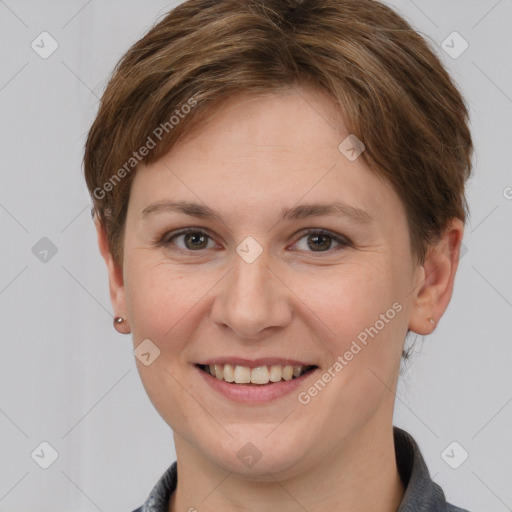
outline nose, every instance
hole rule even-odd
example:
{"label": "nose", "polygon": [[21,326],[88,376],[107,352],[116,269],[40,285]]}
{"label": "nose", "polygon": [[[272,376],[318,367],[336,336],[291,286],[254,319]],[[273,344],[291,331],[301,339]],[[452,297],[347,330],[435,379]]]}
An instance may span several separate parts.
{"label": "nose", "polygon": [[269,331],[286,326],[291,320],[291,310],[290,291],[283,282],[283,278],[279,274],[266,256],[265,251],[254,261],[250,264],[237,254],[234,258],[233,267],[219,284],[218,294],[215,299],[211,315],[213,322],[224,329],[230,328],[237,337],[254,341],[267,335]]}

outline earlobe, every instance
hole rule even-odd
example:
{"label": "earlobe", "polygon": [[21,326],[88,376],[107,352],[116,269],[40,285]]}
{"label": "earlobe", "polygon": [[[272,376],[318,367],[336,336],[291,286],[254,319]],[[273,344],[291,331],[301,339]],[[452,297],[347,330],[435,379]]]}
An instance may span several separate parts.
{"label": "earlobe", "polygon": [[113,320],[113,325],[115,329],[116,330],[121,334],[130,334],[131,331],[127,321],[124,318],[116,316]]}
{"label": "earlobe", "polygon": [[448,225],[438,243],[429,250],[422,267],[422,271],[415,289],[413,307],[409,323],[409,330],[421,335],[430,334],[444,313],[451,299],[461,246],[464,228],[463,222],[459,219],[452,219]]}
{"label": "earlobe", "polygon": [[[106,264],[107,268],[111,303],[114,311],[114,326],[119,333],[128,334],[130,330],[126,314],[125,290],[122,269],[115,261],[109,246],[106,233],[104,226],[96,214],[94,220],[97,232],[98,244],[100,252]],[[123,322],[116,321],[116,318],[122,318]]]}

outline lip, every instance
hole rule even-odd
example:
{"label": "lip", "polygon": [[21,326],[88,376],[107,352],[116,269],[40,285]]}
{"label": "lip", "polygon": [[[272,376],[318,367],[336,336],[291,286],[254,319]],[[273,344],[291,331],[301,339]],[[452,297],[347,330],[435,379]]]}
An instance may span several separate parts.
{"label": "lip", "polygon": [[[234,402],[250,404],[263,404],[268,403],[288,395],[301,386],[320,369],[317,367],[298,377],[288,381],[282,381],[265,385],[243,384],[229,383],[223,380],[219,380],[202,370],[197,366],[193,366],[200,375],[208,386],[224,397]],[[264,365],[259,363],[255,367]],[[284,363],[274,363],[278,365]]]}
{"label": "lip", "polygon": [[295,366],[318,366],[313,363],[303,362],[296,360],[281,358],[268,358],[248,359],[232,357],[220,357],[209,359],[195,363],[201,365],[229,364],[235,366],[237,365],[251,368],[255,368],[265,366],[279,365],[284,366],[288,365]]}

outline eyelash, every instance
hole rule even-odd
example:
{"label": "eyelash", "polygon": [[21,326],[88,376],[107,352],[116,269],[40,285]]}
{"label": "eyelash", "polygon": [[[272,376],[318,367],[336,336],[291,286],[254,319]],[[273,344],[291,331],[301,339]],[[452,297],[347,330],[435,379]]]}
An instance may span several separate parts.
{"label": "eyelash", "polygon": [[[295,245],[298,241],[307,236],[312,234],[325,236],[333,240],[340,245],[336,248],[331,248],[324,251],[305,251],[317,255],[332,253],[334,251],[342,249],[346,247],[352,247],[352,243],[348,238],[337,235],[327,230],[316,228],[310,228],[301,232],[300,236],[294,244]],[[167,247],[174,244],[171,241],[179,236],[189,234],[193,234],[206,235],[210,240],[214,240],[208,233],[202,229],[190,227],[181,229],[174,232],[167,233],[158,241],[158,245]],[[176,246],[176,250],[187,253],[201,253],[207,249],[199,249],[195,251],[181,248]]]}

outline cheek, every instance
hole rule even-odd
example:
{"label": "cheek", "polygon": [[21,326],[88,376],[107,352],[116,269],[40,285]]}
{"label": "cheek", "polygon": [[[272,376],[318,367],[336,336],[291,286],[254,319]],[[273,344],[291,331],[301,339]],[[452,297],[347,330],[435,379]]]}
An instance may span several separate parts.
{"label": "cheek", "polygon": [[[383,400],[391,400],[392,394],[388,395],[387,389],[392,387],[399,368],[407,324],[406,310],[400,290],[402,286],[394,268],[388,263],[379,266],[374,260],[371,264],[343,268],[332,278],[311,285],[309,299],[313,309],[329,329],[323,329],[325,346],[327,346],[332,358],[324,371],[334,375],[328,386],[329,390],[320,399],[329,413],[333,428],[350,428],[350,422],[357,418],[362,421],[370,416]],[[346,410],[352,411],[352,420],[344,414]]]}
{"label": "cheek", "polygon": [[179,340],[187,323],[186,318],[204,295],[208,289],[204,279],[192,279],[182,273],[171,265],[159,262],[149,262],[141,255],[136,255],[132,259],[130,270],[129,280],[125,282],[127,302],[135,341],[145,338],[154,339],[163,350],[170,340]]}
{"label": "cheek", "polygon": [[[321,320],[324,346],[328,347],[332,359],[324,369],[324,375],[329,381],[324,390],[318,393],[318,403],[323,405],[315,409],[315,414],[326,414],[324,421],[332,425],[332,434],[335,438],[337,430],[350,429],[353,421],[365,421],[383,401],[392,401],[393,395],[387,391],[392,388],[400,363],[402,348],[407,326],[406,312],[400,279],[390,262],[379,265],[374,260],[371,264],[340,268],[338,272],[323,280],[312,280],[303,290],[304,301]],[[310,388],[304,391],[313,398],[316,391]]]}
{"label": "cheek", "polygon": [[[313,313],[317,315],[329,329],[326,331],[333,340],[333,346],[338,352],[345,349],[348,342],[353,339],[376,323],[380,331],[389,330],[390,325],[395,323],[397,305],[394,309],[392,304],[401,303],[399,290],[393,270],[389,265],[383,265],[372,261],[367,264],[349,265],[343,266],[322,278],[309,279],[303,278],[302,285],[297,294],[302,297]],[[386,322],[383,330],[382,322]],[[385,319],[380,319],[383,314]]]}
{"label": "cheek", "polygon": [[182,274],[169,264],[151,261],[142,253],[133,252],[130,263],[129,279],[125,282],[127,302],[135,347],[145,339],[151,340],[159,349],[159,356],[147,367],[138,360],[136,362],[142,383],[150,400],[166,422],[176,428],[186,431],[190,416],[198,415],[194,401],[183,399],[183,384],[187,369],[184,363],[188,343],[199,322],[194,320],[194,308],[210,287],[205,279],[194,279]]}

